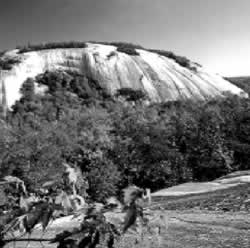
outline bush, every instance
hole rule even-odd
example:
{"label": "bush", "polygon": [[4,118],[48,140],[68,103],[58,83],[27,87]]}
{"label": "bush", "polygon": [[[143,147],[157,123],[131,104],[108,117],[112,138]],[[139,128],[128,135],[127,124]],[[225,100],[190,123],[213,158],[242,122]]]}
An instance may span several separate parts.
{"label": "bush", "polygon": [[102,160],[96,161],[92,161],[92,163],[89,168],[89,172],[87,172],[87,177],[89,184],[89,188],[88,193],[92,199],[103,202],[109,197],[117,195],[118,191],[118,187],[121,177],[116,165],[115,165],[109,160],[104,159],[101,161]]}
{"label": "bush", "polygon": [[2,50],[4,51],[0,51],[0,57],[3,56],[6,52],[6,50]]}
{"label": "bush", "polygon": [[13,66],[14,65],[15,65],[20,63],[20,59],[16,58],[11,58],[5,57],[7,58],[0,58],[0,69],[3,70],[11,70]]}
{"label": "bush", "polygon": [[62,90],[73,93],[82,100],[89,100],[93,99],[98,100],[96,99],[102,100],[107,99],[111,97],[107,90],[102,87],[98,81],[70,71],[67,72],[55,71],[52,72],[48,71],[38,76],[37,75],[36,80],[39,84],[48,86],[49,93],[53,93],[57,91]]}
{"label": "bush", "polygon": [[125,54],[133,56],[138,56],[139,54],[134,48],[126,47],[118,47],[117,50],[119,52],[125,53]]}
{"label": "bush", "polygon": [[114,43],[110,43],[110,45],[113,45],[117,47],[117,51],[120,52],[122,52],[132,56],[137,56],[140,54],[135,50],[138,49],[142,49],[144,48],[139,45],[136,45],[131,43],[117,42],[112,42]]}
{"label": "bush", "polygon": [[146,98],[144,97],[146,97],[144,92],[140,90],[136,90],[129,88],[122,88],[118,90],[117,91],[116,96],[120,96],[124,97],[127,101],[136,101],[141,100]]}

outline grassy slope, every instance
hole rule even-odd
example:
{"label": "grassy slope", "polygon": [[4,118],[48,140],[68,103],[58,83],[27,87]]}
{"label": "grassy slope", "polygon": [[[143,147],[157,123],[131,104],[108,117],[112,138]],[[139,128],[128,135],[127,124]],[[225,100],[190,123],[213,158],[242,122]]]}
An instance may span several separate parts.
{"label": "grassy slope", "polygon": [[250,199],[250,184],[243,184],[237,186],[226,189],[220,190],[213,192],[197,194],[192,194],[183,196],[161,197],[154,197],[153,200],[154,202],[152,207],[156,209],[160,207],[169,210],[179,210],[192,209],[211,210],[234,211],[238,211],[242,210],[250,212],[250,201],[248,204],[246,200]]}
{"label": "grassy slope", "polygon": [[[130,248],[134,247],[139,248],[143,247],[158,248],[207,248],[248,248],[250,244],[249,234],[250,230],[250,223],[245,221],[245,219],[250,217],[250,215],[237,215],[233,216],[222,214],[209,213],[183,212],[170,211],[164,213],[167,218],[167,227],[161,231],[163,232],[157,238],[156,232],[146,235],[143,241],[135,245],[133,242],[134,238],[126,239],[125,240],[122,245],[117,247],[124,248]],[[237,226],[238,223],[244,223],[244,226]],[[226,223],[225,220],[231,220]],[[213,218],[213,222],[209,221]]]}
{"label": "grassy slope", "polygon": [[[152,221],[150,232],[144,230],[143,240],[135,241],[139,236],[130,231],[115,247],[118,248],[182,248],[230,248],[249,248],[250,242],[250,213],[238,213],[233,215],[230,213],[219,213],[208,211],[186,211],[154,211],[154,216],[164,215],[166,222],[164,226],[159,219]],[[54,233],[62,231],[62,226],[55,229],[49,229],[44,237],[51,237]],[[29,247],[37,248],[42,246],[40,243],[30,243]],[[25,242],[19,242],[16,247],[26,247],[27,243]],[[45,247],[55,248],[57,246],[49,244],[43,243]],[[41,236],[41,232],[36,232],[32,237],[37,237]],[[161,227],[161,232],[158,234],[159,227]],[[12,243],[9,247],[13,247]]]}

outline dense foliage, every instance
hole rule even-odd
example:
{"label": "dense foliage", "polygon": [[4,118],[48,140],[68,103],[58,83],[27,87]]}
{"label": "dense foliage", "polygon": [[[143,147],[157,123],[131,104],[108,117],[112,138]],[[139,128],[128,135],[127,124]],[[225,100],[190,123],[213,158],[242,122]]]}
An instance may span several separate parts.
{"label": "dense foliage", "polygon": [[141,100],[145,100],[147,98],[145,94],[145,93],[140,90],[136,90],[129,88],[122,88],[118,90],[117,91],[116,96],[120,96],[125,98],[127,100],[125,101],[135,102]]}
{"label": "dense foliage", "polygon": [[1,52],[0,50],[0,57],[4,55],[6,52],[6,50],[2,50]]}
{"label": "dense foliage", "polygon": [[[7,124],[1,123],[0,142],[0,170],[1,176],[9,174],[19,177],[32,187],[41,184],[46,180],[61,178],[63,161],[79,166],[89,182],[89,194],[93,199],[102,201],[108,196],[116,194],[119,190],[132,182],[142,187],[149,187],[154,190],[184,182],[194,180],[204,181],[213,179],[239,169],[250,169],[250,100],[232,96],[207,102],[192,103],[193,101],[150,104],[145,104],[140,100],[144,94],[125,89],[117,93],[124,96],[124,101],[116,101],[116,96],[110,97],[95,81],[80,75],[62,72],[47,72],[34,79],[28,79],[21,88],[22,98],[16,102],[7,117]],[[43,92],[35,90],[35,82],[43,87]]]}
{"label": "dense foliage", "polygon": [[1,58],[1,54],[0,56],[0,70],[11,70],[13,66],[14,65],[20,63],[20,59],[12,57]]}

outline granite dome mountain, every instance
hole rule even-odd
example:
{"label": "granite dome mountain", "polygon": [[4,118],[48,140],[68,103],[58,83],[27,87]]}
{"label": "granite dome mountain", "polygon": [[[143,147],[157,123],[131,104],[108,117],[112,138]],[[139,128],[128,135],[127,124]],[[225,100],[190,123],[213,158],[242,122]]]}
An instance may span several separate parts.
{"label": "granite dome mountain", "polygon": [[122,88],[128,88],[142,91],[152,102],[158,102],[191,99],[205,100],[213,97],[226,95],[228,93],[245,96],[247,94],[241,89],[219,76],[208,72],[200,65],[190,61],[183,57],[177,56],[172,53],[159,50],[146,49],[140,46],[124,43],[102,43],[90,42],[82,43],[73,42],[71,43],[53,43],[44,45],[24,47],[3,53],[0,58],[0,103],[2,107],[11,107],[20,97],[20,89],[24,81],[28,78],[34,78],[38,75],[48,71],[55,71],[55,70],[76,72],[85,76],[91,79],[112,95]]}

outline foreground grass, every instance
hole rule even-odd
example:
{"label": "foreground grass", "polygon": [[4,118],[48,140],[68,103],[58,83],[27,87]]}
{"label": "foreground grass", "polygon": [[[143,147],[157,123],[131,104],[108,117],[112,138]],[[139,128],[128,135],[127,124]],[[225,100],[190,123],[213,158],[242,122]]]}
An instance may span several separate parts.
{"label": "foreground grass", "polygon": [[[248,206],[250,197],[250,184],[245,184],[234,187],[213,192],[193,195],[165,197],[157,197],[153,198],[153,203],[151,207],[151,212],[149,224],[151,229],[143,231],[141,236],[132,232],[127,233],[116,245],[115,248],[185,248],[250,248],[250,206]],[[50,226],[42,238],[51,238],[57,233],[74,227],[80,223],[71,221],[69,222]],[[39,238],[42,234],[40,230],[35,230],[32,234],[32,238]],[[40,243],[31,242],[28,247],[33,248],[42,247]],[[20,248],[27,247],[27,242],[18,242],[15,247]],[[57,246],[44,242],[43,247],[54,248]],[[14,247],[14,244],[10,244],[6,247]]]}
{"label": "foreground grass", "polygon": [[[151,220],[151,230],[149,231],[144,230],[143,240],[135,240],[140,236],[129,233],[118,243],[116,247],[121,248],[141,248],[165,248],[169,247],[174,248],[196,248],[200,247],[205,248],[250,248],[250,213],[242,212],[232,214],[230,213],[192,210],[178,211],[159,211],[155,210],[153,213],[153,217],[163,215],[166,221],[166,225],[162,225],[157,218]],[[44,237],[48,238],[54,235],[54,233],[58,232],[66,228],[65,226],[56,226],[58,227],[49,228]],[[27,242],[18,242],[15,247],[26,247]],[[29,247],[34,248],[42,246],[38,243],[30,243]],[[37,231],[31,237],[37,237],[41,236],[41,232]],[[44,243],[42,244],[46,247],[57,247],[50,244]],[[12,243],[7,247],[14,247]],[[158,236],[159,231],[159,227],[161,227],[160,233]]]}
{"label": "foreground grass", "polygon": [[167,218],[167,226],[158,239],[157,239],[156,235],[151,236],[147,235],[144,241],[134,246],[128,245],[124,245],[123,248],[136,247],[151,247],[149,248],[157,247],[164,248],[162,247],[179,248],[196,248],[200,247],[205,248],[245,248],[250,247],[250,215],[245,213],[239,213],[234,215],[222,213],[208,212],[200,211],[202,212],[186,211],[179,212],[173,211],[165,211],[165,215]]}

